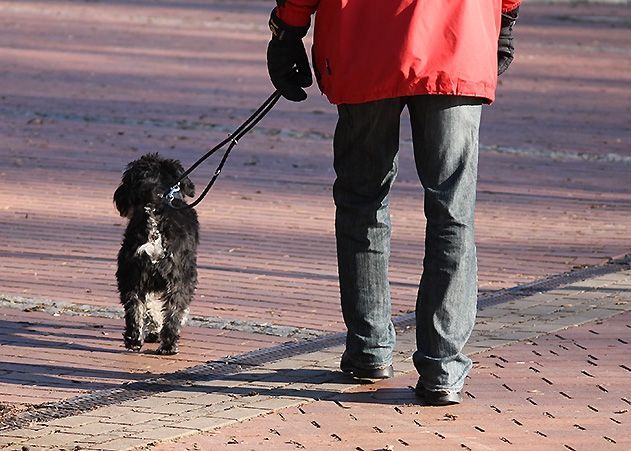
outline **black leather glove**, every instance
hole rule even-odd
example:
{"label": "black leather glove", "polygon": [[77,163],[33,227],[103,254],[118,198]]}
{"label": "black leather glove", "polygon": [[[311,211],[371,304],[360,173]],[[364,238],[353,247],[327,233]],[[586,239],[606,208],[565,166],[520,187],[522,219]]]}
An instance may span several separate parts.
{"label": "black leather glove", "polygon": [[272,34],[267,51],[267,62],[268,72],[272,83],[285,99],[297,102],[305,100],[308,96],[303,88],[309,87],[313,81],[310,67],[305,48],[302,40],[307,33],[309,25],[302,27],[293,27],[286,24],[278,18],[274,9],[271,14],[269,23]]}
{"label": "black leather glove", "polygon": [[502,14],[501,21],[501,26],[498,43],[498,76],[505,72],[512,62],[514,58],[513,36],[512,35],[513,27],[518,16],[519,6],[512,11]]}

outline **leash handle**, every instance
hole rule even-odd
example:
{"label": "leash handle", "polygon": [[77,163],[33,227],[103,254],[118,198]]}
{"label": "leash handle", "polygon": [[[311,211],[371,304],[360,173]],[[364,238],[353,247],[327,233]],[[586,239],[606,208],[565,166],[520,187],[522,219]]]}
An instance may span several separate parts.
{"label": "leash handle", "polygon": [[[275,105],[282,95],[277,90],[272,93],[254,113],[249,118],[224,140],[208,151],[201,157],[187,170],[182,175],[172,187],[162,195],[168,205],[172,208],[177,209],[193,208],[202,201],[214,184],[221,172],[231,151],[237,144],[239,140],[260,122]],[[230,143],[221,160],[213,176],[203,191],[197,199],[190,204],[183,203],[178,206],[172,205],[176,194],[180,189],[180,182],[194,171],[200,165],[207,159],[228,143]]]}

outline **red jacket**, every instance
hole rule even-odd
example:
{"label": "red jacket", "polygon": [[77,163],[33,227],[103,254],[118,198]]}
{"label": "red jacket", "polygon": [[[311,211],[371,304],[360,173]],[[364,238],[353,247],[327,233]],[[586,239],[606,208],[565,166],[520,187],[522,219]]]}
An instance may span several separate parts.
{"label": "red jacket", "polygon": [[290,26],[303,26],[309,23],[311,14],[316,13],[313,52],[313,64],[319,86],[331,103],[359,103],[386,98],[425,94],[447,94],[482,97],[490,102],[494,100],[497,78],[497,46],[502,12],[513,11],[522,0],[287,0],[285,4],[277,9],[277,16]]}

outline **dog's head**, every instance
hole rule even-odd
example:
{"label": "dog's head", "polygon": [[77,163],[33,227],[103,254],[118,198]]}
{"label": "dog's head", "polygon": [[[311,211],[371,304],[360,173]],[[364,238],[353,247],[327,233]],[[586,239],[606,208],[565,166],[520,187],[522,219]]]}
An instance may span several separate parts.
{"label": "dog's head", "polygon": [[[143,208],[148,204],[158,205],[162,200],[162,195],[174,185],[184,172],[183,168],[180,162],[174,159],[163,159],[156,152],[144,155],[128,164],[122,178],[121,184],[116,190],[113,197],[116,207],[122,217],[130,217],[136,208]],[[193,198],[195,186],[187,176],[180,183],[181,193]]]}

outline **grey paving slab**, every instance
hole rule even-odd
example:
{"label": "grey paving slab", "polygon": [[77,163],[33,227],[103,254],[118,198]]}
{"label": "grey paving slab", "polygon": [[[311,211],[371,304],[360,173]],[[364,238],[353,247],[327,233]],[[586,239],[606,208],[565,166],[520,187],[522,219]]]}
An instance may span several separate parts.
{"label": "grey paving slab", "polygon": [[143,416],[148,417],[147,421],[166,415],[174,415],[183,414],[187,412],[198,410],[200,406],[193,404],[181,403],[177,402],[173,402],[165,405],[161,405],[153,407],[148,407],[147,410],[141,413],[136,413],[136,419],[142,422]]}
{"label": "grey paving slab", "polygon": [[[72,432],[79,434],[92,436],[101,434],[110,433],[113,431],[118,431],[122,430],[124,424],[138,424],[136,413],[130,410],[129,410],[116,417],[120,420],[129,416],[131,422],[127,423],[110,423],[108,418],[99,420],[99,422],[86,424],[72,428]],[[148,417],[146,421],[150,421],[152,419]]]}
{"label": "grey paving slab", "polygon": [[48,425],[53,426],[57,426],[61,427],[72,428],[90,424],[99,422],[103,419],[102,417],[86,415],[79,416],[71,416],[54,420],[49,422]]}
{"label": "grey paving slab", "polygon": [[207,416],[203,417],[199,417],[179,422],[180,421],[163,421],[163,423],[169,427],[180,429],[186,429],[196,431],[208,431],[230,424],[235,423],[237,420],[227,418],[211,416]]}
{"label": "grey paving slab", "polygon": [[[118,425],[133,425],[146,423],[161,417],[162,411],[158,410],[149,409],[145,411],[137,410],[126,411],[123,415],[114,417],[103,418],[99,421],[99,425],[107,424]],[[94,425],[97,423],[89,423],[89,425]]]}
{"label": "grey paving slab", "polygon": [[268,410],[272,411],[288,407],[301,405],[305,403],[305,399],[292,397],[279,396],[275,397],[267,397],[267,399],[260,400],[249,404],[249,408],[250,407],[258,409]]}
{"label": "grey paving slab", "polygon": [[[201,392],[196,396],[184,398],[178,398],[181,404],[187,404],[195,406],[199,406],[203,407],[229,401],[233,399],[232,397],[226,394],[216,393],[207,393]],[[167,397],[170,393],[165,393],[163,396]]]}
{"label": "grey paving slab", "polygon": [[245,387],[249,385],[246,381],[242,381],[234,380],[230,378],[226,379],[214,378],[207,381],[202,380],[200,381],[196,381],[195,386],[200,387],[208,387],[207,391],[211,390],[215,392],[220,391],[228,391],[241,387]]}
{"label": "grey paving slab", "polygon": [[29,440],[29,446],[44,446],[54,448],[61,448],[69,446],[69,444],[73,444],[86,438],[86,434],[81,434],[76,432],[58,431],[54,433],[44,436],[42,436]]}
{"label": "grey paving slab", "polygon": [[[169,392],[158,394],[154,396],[148,397],[143,398],[131,401],[126,401],[120,404],[116,407],[133,408],[152,408],[167,405],[175,401],[171,396],[164,396],[169,393],[174,393],[178,399],[179,395],[186,392],[178,390],[174,392],[169,391]],[[99,409],[98,412],[103,413],[108,415],[115,414],[117,409],[113,409],[111,412],[107,410]]]}
{"label": "grey paving slab", "polygon": [[35,426],[33,427],[25,428],[17,430],[14,430],[3,432],[2,436],[23,439],[32,439],[53,434],[59,431],[63,431],[65,427],[49,426],[43,426],[39,427]]}
{"label": "grey paving slab", "polygon": [[256,407],[249,405],[242,407],[236,407],[218,412],[214,413],[212,417],[228,419],[237,420],[241,421],[247,419],[262,415],[268,413],[272,411],[272,409],[261,407]]}
{"label": "grey paving slab", "polygon": [[148,440],[141,438],[136,438],[126,437],[116,439],[106,442],[98,444],[99,445],[94,448],[98,450],[109,451],[121,451],[135,448],[146,444]]}
{"label": "grey paving slab", "polygon": [[154,428],[141,431],[126,431],[132,434],[128,437],[143,440],[144,442],[156,440],[175,439],[196,433],[198,431],[177,427],[171,427],[156,423],[148,424],[146,426],[157,426]]}

